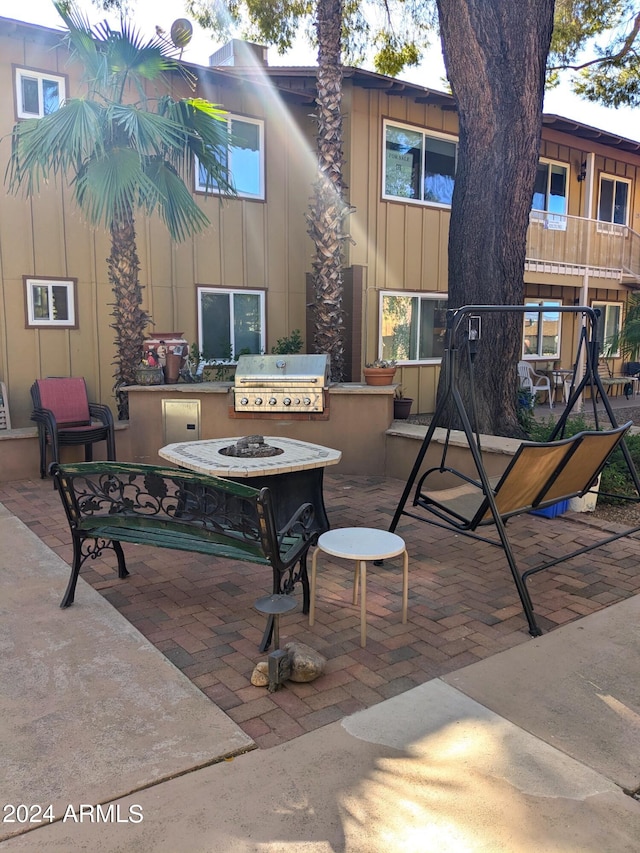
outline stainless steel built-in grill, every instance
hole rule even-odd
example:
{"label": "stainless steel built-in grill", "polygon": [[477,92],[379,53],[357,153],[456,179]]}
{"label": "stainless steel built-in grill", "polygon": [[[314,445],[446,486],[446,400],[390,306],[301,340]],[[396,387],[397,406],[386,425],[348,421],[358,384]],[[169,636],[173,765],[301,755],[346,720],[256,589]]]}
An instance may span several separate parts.
{"label": "stainless steel built-in grill", "polygon": [[295,412],[323,412],[325,405],[324,393],[329,383],[329,356],[325,354],[293,354],[289,355],[240,355],[235,375],[234,400],[236,411]]}

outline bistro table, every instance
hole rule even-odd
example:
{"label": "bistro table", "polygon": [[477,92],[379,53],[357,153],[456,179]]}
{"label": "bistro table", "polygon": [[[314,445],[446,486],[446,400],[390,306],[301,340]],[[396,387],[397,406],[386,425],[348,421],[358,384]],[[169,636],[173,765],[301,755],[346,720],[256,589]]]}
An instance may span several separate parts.
{"label": "bistro table", "polygon": [[269,487],[274,497],[274,507],[277,523],[284,525],[301,504],[308,502],[313,505],[317,527],[320,533],[330,529],[323,498],[323,468],[339,463],[342,455],[340,451],[311,443],[285,437],[265,436],[264,443],[280,452],[276,455],[251,458],[227,455],[224,451],[236,444],[242,437],[221,438],[169,444],[159,449],[158,453],[160,457],[180,467],[213,476],[218,476],[258,488]]}
{"label": "bistro table", "polygon": [[545,371],[550,378],[554,389],[554,397],[556,389],[561,389],[562,399],[563,402],[568,402],[568,389],[565,384],[573,375],[573,369],[553,368]]}

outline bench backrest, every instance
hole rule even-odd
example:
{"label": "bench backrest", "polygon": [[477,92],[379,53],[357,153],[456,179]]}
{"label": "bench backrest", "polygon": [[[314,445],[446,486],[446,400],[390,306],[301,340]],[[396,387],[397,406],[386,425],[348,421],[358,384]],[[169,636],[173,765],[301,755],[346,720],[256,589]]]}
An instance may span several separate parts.
{"label": "bench backrest", "polygon": [[304,513],[298,530],[277,531],[270,491],[267,487],[259,490],[224,479],[194,473],[175,468],[112,462],[54,464],[52,471],[71,527],[125,523],[139,528],[141,533],[152,528],[157,531],[163,527],[219,545],[221,553],[240,558],[249,556],[276,565],[285,561],[304,537]]}
{"label": "bench backrest", "polygon": [[[609,431],[581,432],[569,438],[550,443],[524,443],[519,447],[510,463],[494,489],[494,499],[500,516],[504,518],[584,494],[596,480],[606,462],[632,424],[632,421]],[[489,500],[485,497],[470,525],[472,529],[479,524],[494,520]]]}

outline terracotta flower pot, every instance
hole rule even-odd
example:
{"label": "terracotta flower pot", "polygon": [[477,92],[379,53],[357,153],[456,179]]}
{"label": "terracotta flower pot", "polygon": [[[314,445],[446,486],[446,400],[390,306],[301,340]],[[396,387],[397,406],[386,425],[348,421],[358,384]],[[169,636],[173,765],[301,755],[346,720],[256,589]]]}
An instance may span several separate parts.
{"label": "terracotta flower pot", "polygon": [[366,385],[377,386],[389,385],[393,383],[393,379],[395,375],[396,367],[386,368],[377,367],[369,368],[364,367],[363,370]]}

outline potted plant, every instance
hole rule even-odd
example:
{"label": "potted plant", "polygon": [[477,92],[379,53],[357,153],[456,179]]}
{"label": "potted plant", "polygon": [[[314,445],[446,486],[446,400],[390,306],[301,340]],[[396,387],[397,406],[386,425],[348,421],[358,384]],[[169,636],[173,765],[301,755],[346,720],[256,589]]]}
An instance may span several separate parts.
{"label": "potted plant", "polygon": [[409,417],[414,398],[405,397],[402,387],[398,386],[396,389],[394,397],[394,419],[406,419]]}
{"label": "potted plant", "polygon": [[366,384],[379,386],[392,384],[396,369],[396,362],[392,360],[378,359],[371,363],[366,363],[363,372]]}

